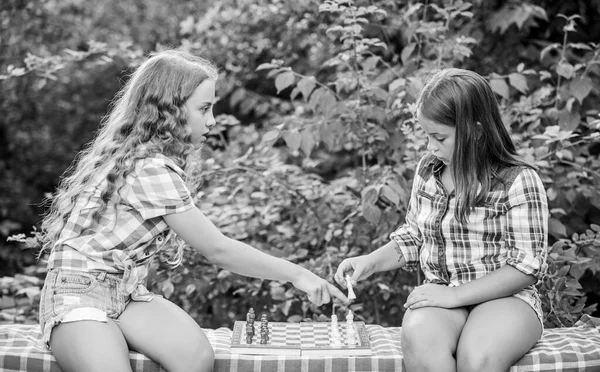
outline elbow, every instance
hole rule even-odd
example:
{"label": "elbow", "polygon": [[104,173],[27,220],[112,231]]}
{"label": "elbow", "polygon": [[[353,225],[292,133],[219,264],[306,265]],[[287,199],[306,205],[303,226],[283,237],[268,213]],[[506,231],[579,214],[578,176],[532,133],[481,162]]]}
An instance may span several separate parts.
{"label": "elbow", "polygon": [[224,236],[218,237],[220,238],[209,242],[203,242],[198,250],[205,258],[213,264],[223,267],[227,262],[227,253],[231,244],[230,239]]}

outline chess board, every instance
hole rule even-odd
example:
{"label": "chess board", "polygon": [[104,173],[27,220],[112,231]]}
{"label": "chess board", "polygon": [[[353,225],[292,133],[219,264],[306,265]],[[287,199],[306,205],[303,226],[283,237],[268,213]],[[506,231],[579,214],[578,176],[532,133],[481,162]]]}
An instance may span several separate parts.
{"label": "chess board", "polygon": [[[332,323],[328,322],[287,323],[283,322],[268,322],[269,339],[267,344],[260,344],[260,321],[254,323],[255,332],[250,345],[246,341],[246,321],[236,321],[233,329],[230,349],[232,354],[277,355],[314,355],[335,356],[339,355],[354,356],[372,355],[372,350],[364,322],[358,321],[350,325],[344,322],[338,322],[339,343],[332,342]],[[349,325],[355,329],[353,338],[347,337]],[[354,342],[349,344],[349,340]]]}

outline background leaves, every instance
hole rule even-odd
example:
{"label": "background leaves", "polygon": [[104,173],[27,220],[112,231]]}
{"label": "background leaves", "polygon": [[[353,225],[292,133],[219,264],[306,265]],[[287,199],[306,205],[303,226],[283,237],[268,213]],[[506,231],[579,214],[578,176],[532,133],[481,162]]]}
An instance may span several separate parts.
{"label": "background leaves", "polygon": [[[423,72],[449,66],[473,69],[487,78],[498,96],[504,118],[523,157],[537,165],[550,201],[550,271],[541,288],[548,327],[570,325],[584,312],[594,313],[598,298],[600,199],[600,119],[598,109],[600,10],[593,0],[562,1],[391,1],[303,0],[291,2],[262,0],[209,2],[120,0],[93,4],[85,1],[9,0],[1,4],[0,111],[0,169],[4,177],[0,189],[0,273],[22,283],[22,289],[2,280],[2,306],[22,309],[30,320],[35,318],[35,297],[18,290],[40,285],[16,278],[24,272],[43,279],[43,262],[36,263],[34,249],[38,232],[29,233],[44,211],[41,201],[52,192],[62,172],[93,135],[113,95],[146,53],[176,46],[213,59],[221,69],[217,125],[197,164],[192,185],[199,190],[196,203],[225,234],[304,266],[329,279],[342,258],[370,252],[386,242],[390,233],[403,221],[416,164],[427,144],[412,115]],[[157,259],[148,285],[183,307],[205,327],[231,326],[233,320],[243,318],[249,306],[266,311],[276,320],[324,319],[345,307],[314,307],[290,285],[247,278],[218,269],[190,249],[184,265],[170,272]],[[358,302],[353,306],[359,317],[372,324],[401,325],[405,297],[421,279],[419,271],[382,273],[357,285]],[[18,307],[4,304],[21,297]]]}

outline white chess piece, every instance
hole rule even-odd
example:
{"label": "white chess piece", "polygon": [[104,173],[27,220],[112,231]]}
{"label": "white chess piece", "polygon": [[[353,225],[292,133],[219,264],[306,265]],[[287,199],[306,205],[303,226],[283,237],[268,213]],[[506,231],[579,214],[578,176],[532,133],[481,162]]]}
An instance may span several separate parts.
{"label": "white chess piece", "polygon": [[348,314],[346,316],[346,323],[349,324],[353,324],[354,315],[352,311],[353,310],[348,310]]}
{"label": "white chess piece", "polygon": [[349,300],[353,300],[356,299],[356,295],[353,289],[352,282],[351,284],[351,279],[349,275],[346,275],[346,282],[348,290],[348,296],[347,296]]}

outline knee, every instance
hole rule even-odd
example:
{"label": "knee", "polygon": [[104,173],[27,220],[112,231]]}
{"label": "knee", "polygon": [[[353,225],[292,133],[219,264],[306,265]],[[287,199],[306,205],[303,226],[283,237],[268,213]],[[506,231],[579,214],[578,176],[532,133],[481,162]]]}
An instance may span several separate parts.
{"label": "knee", "polygon": [[418,358],[420,354],[426,359],[435,349],[435,352],[440,351],[439,342],[436,342],[436,333],[434,329],[431,329],[431,323],[425,313],[421,308],[416,310],[408,310],[403,318],[402,327],[401,342],[403,353],[409,357]]}
{"label": "knee", "polygon": [[405,344],[410,348],[425,344],[432,340],[434,333],[430,326],[431,323],[428,318],[426,311],[421,311],[424,309],[418,309],[416,310],[407,310],[404,316],[402,324],[402,336],[403,348]]}
{"label": "knee", "polygon": [[199,338],[196,342],[190,342],[180,349],[178,353],[178,356],[175,361],[175,366],[168,371],[175,372],[212,372],[214,368],[215,357],[213,348],[207,340],[203,338]]}
{"label": "knee", "polygon": [[208,347],[205,347],[198,351],[196,363],[194,363],[196,368],[190,370],[190,371],[205,372],[212,372],[214,368],[215,357],[213,348],[209,345]]}
{"label": "knee", "polygon": [[498,359],[494,358],[492,354],[486,352],[482,352],[476,348],[473,348],[467,351],[465,350],[460,350],[457,354],[457,370],[463,372],[470,372],[491,371],[489,372],[498,371],[505,371],[509,368],[501,366]]}

